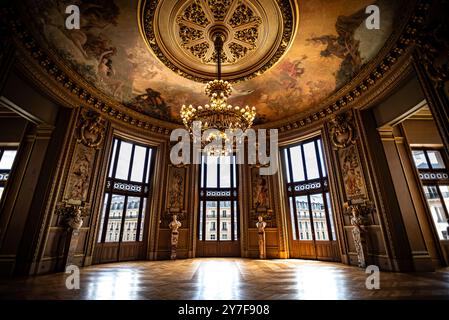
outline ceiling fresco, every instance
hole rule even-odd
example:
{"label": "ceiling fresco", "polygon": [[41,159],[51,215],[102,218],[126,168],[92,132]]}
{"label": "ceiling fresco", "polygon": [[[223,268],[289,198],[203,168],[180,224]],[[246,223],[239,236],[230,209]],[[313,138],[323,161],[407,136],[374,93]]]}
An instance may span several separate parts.
{"label": "ceiling fresco", "polygon": [[[209,101],[204,94],[204,84],[187,79],[173,72],[157,59],[146,45],[138,27],[138,0],[27,0],[27,9],[40,39],[75,71],[94,87],[130,108],[159,119],[180,123],[179,111],[183,104],[201,105]],[[232,105],[248,105],[257,107],[258,123],[274,121],[306,111],[319,103],[352,79],[381,49],[394,28],[400,7],[398,1],[384,0],[299,0],[299,23],[296,35],[291,46],[277,64],[263,74],[252,79],[234,84],[233,94],[229,100]],[[68,30],[64,28],[66,15],[65,7],[72,4],[79,5],[81,16],[81,30]],[[380,9],[380,29],[368,30],[365,25],[365,7],[375,3]]]}

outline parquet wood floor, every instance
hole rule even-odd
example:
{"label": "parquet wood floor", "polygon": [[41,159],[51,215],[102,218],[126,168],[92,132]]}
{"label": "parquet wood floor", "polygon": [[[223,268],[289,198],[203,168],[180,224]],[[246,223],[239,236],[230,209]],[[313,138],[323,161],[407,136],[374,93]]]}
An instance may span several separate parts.
{"label": "parquet wood floor", "polygon": [[419,299],[426,298],[449,299],[449,268],[430,273],[402,273],[380,272],[380,290],[367,290],[365,284],[368,274],[362,269],[337,263],[302,260],[255,260],[236,258],[201,258],[197,259],[170,261],[152,261],[117,263],[92,266],[80,269],[80,290],[68,290],[65,285],[68,274],[62,273],[32,277],[0,279],[0,299],[162,299],[186,299],[190,300],[213,299],[274,299]]}

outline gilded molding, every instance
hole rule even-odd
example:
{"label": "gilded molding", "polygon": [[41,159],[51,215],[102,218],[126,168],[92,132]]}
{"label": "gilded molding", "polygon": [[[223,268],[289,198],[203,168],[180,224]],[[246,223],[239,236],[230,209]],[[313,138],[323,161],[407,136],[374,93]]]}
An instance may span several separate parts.
{"label": "gilded molding", "polygon": [[[70,100],[70,107],[83,106],[91,110],[95,110],[101,114],[107,119],[118,120],[131,126],[164,135],[169,135],[172,129],[179,126],[169,122],[155,119],[128,108],[122,104],[116,101],[111,99],[94,88],[87,83],[77,74],[65,66],[57,57],[54,53],[49,50],[44,50],[38,43],[24,25],[22,21],[13,10],[7,12],[3,11],[2,15],[7,16],[15,36],[19,52],[31,58],[35,65],[25,65],[27,73],[31,73],[36,81],[40,81],[36,83],[46,91],[48,90],[57,92],[58,100]],[[47,77],[43,77],[37,74],[35,70],[30,70],[35,67],[44,72]],[[46,78],[53,79],[49,82]],[[65,101],[64,105],[68,105]]]}
{"label": "gilded molding", "polygon": [[[417,37],[417,31],[422,25],[430,7],[430,0],[417,1],[415,5],[405,17],[401,27],[397,28],[377,57],[368,64],[363,71],[336,93],[323,101],[314,111],[308,111],[292,117],[274,122],[262,125],[263,127],[278,128],[281,132],[285,132],[296,129],[309,126],[331,116],[338,111],[353,108],[357,109],[365,106],[367,93],[381,86],[383,81],[393,74],[392,69],[399,69],[399,73],[405,72],[410,64],[410,60],[408,57]],[[380,89],[378,92],[379,97],[389,93]]]}
{"label": "gilded molding", "polygon": [[105,135],[106,125],[105,121],[104,121],[97,112],[88,111],[82,114],[82,119],[79,128],[79,138],[76,140],[86,146],[96,149],[99,149],[104,140]]}
{"label": "gilded molding", "polygon": [[329,127],[330,138],[333,145],[334,150],[343,149],[347,147],[356,143],[355,136],[355,131],[353,127],[352,120],[352,116],[351,112],[345,112],[340,114],[332,116],[330,122]]}
{"label": "gilded molding", "polygon": [[[368,92],[379,86],[379,83],[390,75],[392,69],[397,65],[400,59],[405,65],[411,61],[404,57],[409,55],[410,48],[414,46],[418,35],[418,31],[423,24],[430,7],[430,0],[419,0],[402,24],[384,47],[378,57],[366,66],[365,71],[361,73],[336,93],[325,100],[313,111],[263,125],[265,127],[278,128],[282,133],[311,125],[328,118],[338,111],[350,108],[361,108]],[[12,14],[10,21],[16,38],[22,45],[18,47],[27,53],[45,73],[60,85],[55,87],[47,83],[46,89],[51,88],[55,90],[65,92],[59,96],[70,96],[71,100],[91,109],[96,110],[108,119],[113,119],[136,128],[168,136],[172,130],[181,126],[179,125],[147,116],[130,109],[106,96],[90,86],[85,81],[72,71],[68,70],[53,53],[44,51],[16,15]],[[147,9],[145,19],[149,19],[157,4],[157,0],[152,0],[145,3]],[[262,72],[270,68],[284,52],[280,49],[276,54],[272,63],[268,63],[262,68]],[[187,79],[205,81],[202,79],[194,79],[188,75],[184,75]],[[286,28],[292,30],[293,26],[287,24]],[[289,1],[284,0],[279,3],[288,3]],[[405,67],[399,70],[404,72]],[[39,78],[42,83],[45,79]],[[288,9],[282,13],[287,14]]]}
{"label": "gilded molding", "polygon": [[[204,63],[216,63],[216,57],[213,50],[213,41],[205,34],[205,30],[209,29],[214,20],[220,22],[224,29],[231,32],[229,43],[225,43],[222,59],[222,63],[233,63],[249,55],[256,47],[256,43],[259,37],[259,28],[263,20],[255,13],[245,1],[241,0],[235,2],[235,4],[230,1],[205,1],[193,0],[176,19],[179,29],[178,36],[181,47],[185,48],[187,53]],[[158,26],[155,27],[155,21],[161,0],[140,0],[139,5],[139,11],[138,15],[140,31],[144,40],[156,58],[172,71],[187,79],[199,82],[206,82],[211,79],[201,73],[197,70],[183,69],[176,64],[171,57],[173,51],[168,55],[162,50],[158,40]],[[262,74],[278,62],[293,41],[296,29],[295,16],[295,2],[288,0],[277,0],[276,4],[280,11],[283,29],[279,35],[281,38],[273,48],[274,52],[269,58],[256,68],[252,68],[250,73],[245,73],[228,79],[224,72],[222,76],[226,80],[232,82],[239,82],[248,80]]]}

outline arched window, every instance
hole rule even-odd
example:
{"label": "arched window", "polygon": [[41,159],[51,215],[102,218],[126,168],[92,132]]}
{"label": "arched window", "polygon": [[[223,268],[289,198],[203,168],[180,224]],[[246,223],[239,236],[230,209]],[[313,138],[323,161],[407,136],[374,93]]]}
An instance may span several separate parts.
{"label": "arched window", "polygon": [[[305,240],[336,240],[334,224],[332,214],[328,185],[328,181],[322,146],[321,137],[316,137],[283,149],[283,159],[287,185],[287,192],[289,200],[293,240],[304,240],[300,236],[300,230],[304,225],[305,235]],[[324,235],[319,233],[318,226],[318,221],[322,219],[326,220],[325,229],[322,221],[321,223],[324,231]]]}
{"label": "arched window", "polygon": [[[146,203],[151,194],[150,183],[152,176],[155,153],[154,148],[123,140],[115,137],[113,141],[113,146],[106,183],[104,202],[101,223],[98,238],[98,242],[131,241],[143,241],[143,224],[144,226]],[[106,237],[106,231],[108,227],[114,221],[117,232],[114,237]],[[132,236],[125,230],[130,228],[130,223],[136,223],[136,235]]]}
{"label": "arched window", "polygon": [[[201,241],[234,241],[238,240],[238,226],[237,183],[237,168],[235,155],[216,157],[203,155],[202,160],[200,176],[200,199],[199,228],[198,239]],[[210,228],[205,226],[211,226]]]}

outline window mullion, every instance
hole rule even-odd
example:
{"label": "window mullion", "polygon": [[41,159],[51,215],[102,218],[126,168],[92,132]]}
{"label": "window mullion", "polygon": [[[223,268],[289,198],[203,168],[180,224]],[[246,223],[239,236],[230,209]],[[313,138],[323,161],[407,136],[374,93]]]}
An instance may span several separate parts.
{"label": "window mullion", "polygon": [[131,180],[131,175],[133,167],[134,157],[135,150],[135,146],[134,144],[132,145],[130,161],[128,171],[128,176],[127,181],[130,182]]}
{"label": "window mullion", "polygon": [[315,234],[315,229],[313,217],[312,210],[313,212],[312,207],[311,196],[309,193],[307,196],[309,207],[309,215],[311,226],[312,239],[315,243],[316,239]]}
{"label": "window mullion", "polygon": [[104,243],[105,241],[106,236],[108,229],[107,231],[107,226],[109,221],[109,217],[112,199],[112,192],[108,193],[105,193],[105,195],[108,194],[108,200],[106,208],[106,210],[104,213],[104,217],[103,228],[101,238],[101,242]]}
{"label": "window mullion", "polygon": [[444,198],[439,187],[439,184],[435,184],[436,189],[441,202],[442,206],[445,216],[445,217],[448,222],[449,218],[449,208],[446,207],[446,202],[445,204]]}
{"label": "window mullion", "polygon": [[304,148],[304,144],[301,144],[301,153],[302,161],[304,176],[304,182],[307,182],[308,180],[307,170],[305,158]]}
{"label": "window mullion", "polygon": [[117,242],[121,243],[122,241],[123,232],[125,225],[125,220],[127,211],[128,201],[128,196],[125,196],[124,202],[124,206],[122,211],[121,228],[120,227],[119,241]]}

